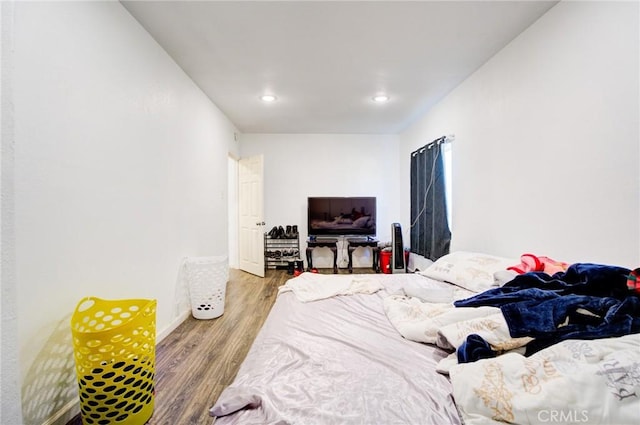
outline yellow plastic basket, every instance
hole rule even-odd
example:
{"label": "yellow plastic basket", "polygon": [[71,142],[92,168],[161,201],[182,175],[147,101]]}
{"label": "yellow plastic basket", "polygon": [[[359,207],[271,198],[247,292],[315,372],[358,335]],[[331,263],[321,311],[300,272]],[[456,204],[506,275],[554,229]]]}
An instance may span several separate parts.
{"label": "yellow plastic basket", "polygon": [[79,302],[71,319],[74,353],[79,390],[81,412],[83,423],[102,425],[112,424],[143,425],[148,421],[153,412],[155,394],[154,383],[155,370],[156,300],[139,299],[107,300],[88,296]]}

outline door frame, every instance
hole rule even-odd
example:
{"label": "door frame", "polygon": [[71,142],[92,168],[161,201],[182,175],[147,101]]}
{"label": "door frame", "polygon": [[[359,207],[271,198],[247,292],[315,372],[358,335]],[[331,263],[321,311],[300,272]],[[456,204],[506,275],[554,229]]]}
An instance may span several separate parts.
{"label": "door frame", "polygon": [[264,158],[261,154],[252,157],[242,158],[238,161],[238,260],[240,269],[261,277],[265,276],[264,244]]}

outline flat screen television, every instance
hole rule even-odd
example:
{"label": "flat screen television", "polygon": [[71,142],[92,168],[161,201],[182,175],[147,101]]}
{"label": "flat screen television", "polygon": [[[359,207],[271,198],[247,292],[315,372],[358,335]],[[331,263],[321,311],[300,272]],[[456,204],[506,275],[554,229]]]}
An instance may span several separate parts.
{"label": "flat screen television", "polygon": [[376,197],[308,197],[308,236],[339,235],[361,235],[372,236],[376,235]]}

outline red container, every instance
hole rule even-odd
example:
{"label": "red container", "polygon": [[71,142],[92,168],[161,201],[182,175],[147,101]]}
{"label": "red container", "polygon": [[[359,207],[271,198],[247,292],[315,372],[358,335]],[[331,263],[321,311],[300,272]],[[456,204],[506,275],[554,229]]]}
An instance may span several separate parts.
{"label": "red container", "polygon": [[[382,273],[391,274],[392,272],[391,267],[392,255],[392,251],[380,251],[380,269]],[[406,249],[404,251],[405,262],[405,266],[408,265],[410,251]]]}
{"label": "red container", "polygon": [[384,251],[380,251],[380,269],[382,273],[391,274],[391,269],[390,267],[391,263],[392,251],[386,251],[382,250]]}

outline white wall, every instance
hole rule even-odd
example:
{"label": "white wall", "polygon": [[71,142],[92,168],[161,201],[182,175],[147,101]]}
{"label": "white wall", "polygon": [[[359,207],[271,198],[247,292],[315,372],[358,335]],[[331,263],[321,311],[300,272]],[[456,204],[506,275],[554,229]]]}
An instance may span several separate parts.
{"label": "white wall", "polygon": [[13,28],[14,3],[4,1],[0,3],[0,29],[1,33],[0,56],[0,139],[1,143],[0,156],[1,193],[0,200],[0,243],[1,247],[0,276],[0,312],[1,316],[0,335],[0,424],[23,424],[20,396],[20,379],[18,367],[18,355],[19,351],[17,342],[18,324],[16,307],[17,293],[15,274],[15,225],[13,180],[14,162],[14,118],[12,76],[11,70],[13,66],[12,53],[14,39]]}
{"label": "white wall", "polygon": [[[532,252],[571,262],[597,262],[636,267],[640,253],[640,181],[638,168],[639,152],[639,34],[637,2],[560,2],[445,98],[422,119],[401,135],[402,155],[407,158],[412,150],[439,136],[454,133],[453,152],[453,250],[473,250],[509,256]],[[409,222],[409,188],[403,187],[401,198],[403,223]],[[409,181],[409,169],[401,167],[401,181]]]}
{"label": "white wall", "polygon": [[77,302],[86,295],[107,298],[157,298],[157,332],[163,335],[189,312],[177,310],[178,274],[183,256],[226,255],[228,239],[227,220],[227,160],[230,149],[238,155],[233,126],[118,2],[18,3],[14,7],[15,42],[12,73],[15,114],[15,193],[15,241],[15,246],[4,247],[15,252],[19,346],[21,379],[24,423],[40,424],[77,397],[72,358],[69,320]]}
{"label": "white wall", "polygon": [[[264,154],[264,197],[265,231],[269,231],[273,226],[295,224],[299,225],[302,256],[306,263],[305,255],[307,232],[307,196],[375,196],[377,200],[377,236],[380,241],[391,240],[390,225],[400,219],[399,197],[397,188],[399,173],[397,136],[314,134],[243,134],[241,141],[242,158],[260,154]],[[313,266],[321,268],[332,267],[332,253],[326,248],[313,250]],[[354,267],[371,267],[370,249],[358,248],[353,255]],[[346,267],[346,249],[340,247],[337,266]]]}

